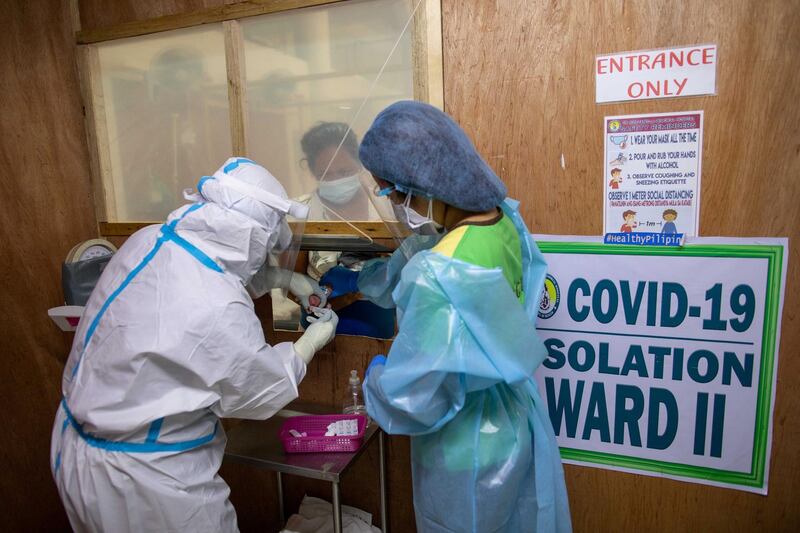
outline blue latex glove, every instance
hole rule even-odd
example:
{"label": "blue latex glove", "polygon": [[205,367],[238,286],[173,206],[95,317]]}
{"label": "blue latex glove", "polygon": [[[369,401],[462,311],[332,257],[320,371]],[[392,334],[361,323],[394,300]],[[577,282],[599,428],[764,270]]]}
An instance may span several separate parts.
{"label": "blue latex glove", "polygon": [[325,273],[320,280],[319,284],[331,287],[332,291],[327,298],[335,298],[346,294],[358,292],[358,281],[359,273],[340,266],[336,266]]}
{"label": "blue latex glove", "polygon": [[373,367],[380,365],[386,365],[387,358],[383,355],[376,355],[371,361],[366,370],[364,379],[367,379]]}

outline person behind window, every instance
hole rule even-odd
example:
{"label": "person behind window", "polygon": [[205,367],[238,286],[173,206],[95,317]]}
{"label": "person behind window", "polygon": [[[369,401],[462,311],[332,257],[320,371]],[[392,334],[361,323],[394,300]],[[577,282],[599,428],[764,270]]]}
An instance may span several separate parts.
{"label": "person behind window", "polygon": [[[354,132],[341,122],[320,122],[306,132],[301,140],[301,147],[310,170],[319,183],[309,202],[309,220],[341,220],[336,214],[348,220],[376,220],[380,218],[361,182],[364,170],[358,158],[358,141]],[[336,308],[340,319],[337,333],[387,339],[394,335],[395,323],[393,310],[387,310],[361,298],[357,298]],[[338,252],[324,251],[315,253],[317,265],[311,265],[321,269],[323,274],[332,265],[337,264],[354,272],[360,267],[359,259]],[[301,315],[301,325],[306,326],[307,314],[303,311]]]}
{"label": "person behind window", "polygon": [[311,196],[309,202],[309,220],[341,220],[340,217],[352,221],[376,220],[380,218],[375,210],[361,182],[361,176],[364,170],[358,158],[358,141],[356,135],[346,124],[339,122],[320,122],[305,133],[301,140],[301,147],[309,169],[318,182],[318,188]]}

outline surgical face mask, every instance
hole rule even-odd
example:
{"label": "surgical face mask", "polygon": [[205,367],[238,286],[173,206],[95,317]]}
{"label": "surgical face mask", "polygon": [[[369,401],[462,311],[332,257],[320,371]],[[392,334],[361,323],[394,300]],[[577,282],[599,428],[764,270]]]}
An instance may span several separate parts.
{"label": "surgical face mask", "polygon": [[344,204],[350,201],[357,194],[361,187],[361,184],[358,173],[350,176],[334,180],[324,180],[320,182],[318,189],[319,196],[324,200],[334,204]]}
{"label": "surgical face mask", "polygon": [[392,203],[392,208],[397,220],[409,227],[411,231],[419,235],[438,235],[443,231],[443,226],[434,221],[432,215],[432,205],[433,200],[429,198],[428,211],[428,215],[424,216],[419,213],[410,207],[412,195],[409,191],[403,204],[396,204]]}

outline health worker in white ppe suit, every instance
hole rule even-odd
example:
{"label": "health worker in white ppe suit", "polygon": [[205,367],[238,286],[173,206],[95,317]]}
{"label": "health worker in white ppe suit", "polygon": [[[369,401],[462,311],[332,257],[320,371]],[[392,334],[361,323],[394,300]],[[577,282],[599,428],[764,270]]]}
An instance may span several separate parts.
{"label": "health worker in white ppe suit", "polygon": [[51,468],[72,527],[77,531],[237,532],[236,514],[228,498],[230,489],[218,474],[226,439],[219,417],[266,419],[298,396],[298,386],[314,353],[332,340],[338,319],[330,309],[314,308],[319,316],[296,343],[267,344],[252,300],[274,286],[285,286],[306,305],[315,292],[325,306],[324,294],[312,280],[281,267],[280,257],[291,257],[292,234],[284,217],[304,218],[308,209],[289,200],[283,187],[266,169],[245,158],[232,158],[211,177],[203,177],[198,185],[199,193],[186,197],[197,201],[173,211],[164,225],[147,227],[131,236],[106,267],[84,311],[64,373],[62,401],[58,409],[52,433]]}

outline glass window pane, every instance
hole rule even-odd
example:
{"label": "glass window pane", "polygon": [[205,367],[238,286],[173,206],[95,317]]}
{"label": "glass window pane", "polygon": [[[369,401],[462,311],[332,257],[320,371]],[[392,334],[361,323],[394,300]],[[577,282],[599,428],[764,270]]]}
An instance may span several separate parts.
{"label": "glass window pane", "polygon": [[104,43],[98,46],[116,210],[109,213],[114,221],[159,221],[183,202],[182,190],[195,185],[200,177],[214,172],[231,153],[223,26],[218,24]]}
{"label": "glass window pane", "polygon": [[[411,25],[403,32],[411,15],[411,2],[395,0],[364,0],[249,18],[242,21],[246,66],[248,114],[248,152],[251,157],[266,167],[282,182],[290,197],[307,202],[311,205],[309,220],[341,220],[363,221],[380,219],[361,184],[372,184],[371,177],[363,171],[358,160],[358,143],[378,112],[395,101],[413,98]],[[385,63],[385,70],[378,80],[378,74]],[[345,137],[349,124],[353,131]]]}

